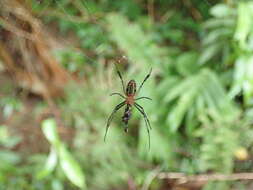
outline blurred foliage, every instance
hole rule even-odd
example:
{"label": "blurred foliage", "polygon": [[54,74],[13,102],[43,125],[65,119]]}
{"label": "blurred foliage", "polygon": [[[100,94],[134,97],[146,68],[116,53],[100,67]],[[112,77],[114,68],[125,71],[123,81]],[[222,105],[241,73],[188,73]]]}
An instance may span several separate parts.
{"label": "blurred foliage", "polygon": [[[48,156],[43,152],[31,155],[25,155],[13,149],[22,139],[17,136],[11,136],[8,132],[8,126],[0,125],[0,162],[5,164],[0,164],[0,189],[47,189],[61,190],[66,189],[130,189],[129,183],[140,189],[154,170],[181,172],[192,174],[215,172],[229,174],[236,172],[252,172],[253,164],[249,159],[253,152],[253,118],[253,53],[253,1],[223,1],[193,0],[177,1],[173,0],[145,1],[124,0],[120,1],[106,0],[91,1],[49,0],[27,0],[35,15],[43,20],[49,27],[54,26],[66,47],[52,51],[62,65],[71,73],[78,78],[78,82],[73,81],[66,85],[65,96],[57,100],[57,104],[62,114],[62,120],[69,130],[75,130],[74,134],[68,146],[59,135],[56,129],[60,130],[54,120],[43,120],[42,130],[50,145]],[[151,148],[149,152],[147,134],[143,118],[135,110],[129,125],[130,129],[129,135],[124,133],[120,119],[123,109],[115,117],[109,130],[107,141],[103,141],[107,118],[120,99],[115,97],[109,98],[110,92],[120,92],[122,88],[113,64],[121,56],[126,56],[127,60],[119,66],[125,81],[134,78],[139,85],[152,66],[153,70],[152,76],[145,84],[140,95],[151,97],[154,101],[140,100],[152,123],[151,140]],[[5,118],[16,112],[22,111],[22,104],[19,98],[5,95],[0,101],[0,108]],[[211,182],[202,189],[248,189],[242,182]],[[150,184],[150,189],[160,189],[161,181],[155,180]],[[69,37],[74,43],[68,43]]]}
{"label": "blurred foliage", "polygon": [[43,121],[42,125],[42,129],[44,134],[51,145],[51,151],[48,158],[43,174],[39,175],[45,177],[43,176],[47,175],[53,171],[57,163],[57,159],[59,159],[61,167],[63,171],[63,172],[71,182],[77,186],[82,189],[85,189],[85,180],[84,175],[78,163],[77,162],[68,151],[65,146],[61,141],[56,130],[57,128],[55,120],[51,119],[48,119]]}

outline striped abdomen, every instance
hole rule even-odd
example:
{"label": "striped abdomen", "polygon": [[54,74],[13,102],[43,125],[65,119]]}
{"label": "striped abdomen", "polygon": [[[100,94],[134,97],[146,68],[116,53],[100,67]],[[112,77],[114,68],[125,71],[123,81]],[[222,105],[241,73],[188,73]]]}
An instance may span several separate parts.
{"label": "striped abdomen", "polygon": [[127,104],[124,114],[122,117],[122,120],[125,124],[125,132],[128,132],[128,121],[130,120],[132,111],[131,106],[132,105]]}

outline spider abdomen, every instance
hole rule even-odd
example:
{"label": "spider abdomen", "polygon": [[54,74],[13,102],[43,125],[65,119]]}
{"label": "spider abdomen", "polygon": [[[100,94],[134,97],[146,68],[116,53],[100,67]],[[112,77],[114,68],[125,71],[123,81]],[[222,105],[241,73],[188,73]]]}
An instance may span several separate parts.
{"label": "spider abdomen", "polygon": [[122,117],[122,122],[126,123],[125,124],[125,132],[128,132],[128,121],[130,120],[132,113],[131,105],[127,104],[127,106],[125,110],[124,115]]}

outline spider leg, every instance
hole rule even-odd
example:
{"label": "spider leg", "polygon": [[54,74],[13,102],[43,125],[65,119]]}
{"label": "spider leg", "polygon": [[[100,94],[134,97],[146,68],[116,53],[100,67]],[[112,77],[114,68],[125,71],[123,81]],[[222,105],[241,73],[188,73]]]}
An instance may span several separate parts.
{"label": "spider leg", "polygon": [[125,100],[124,102],[122,102],[115,107],[108,119],[106,127],[106,131],[104,137],[104,141],[106,141],[106,136],[111,122],[115,113],[122,107],[126,104]]}
{"label": "spider leg", "polygon": [[150,77],[152,70],[152,68],[151,68],[149,73],[144,79],[139,88],[137,92],[137,95],[139,93],[142,87],[146,80]]}
{"label": "spider leg", "polygon": [[135,103],[134,105],[142,115],[143,115],[146,126],[147,132],[148,132],[149,144],[149,150],[150,148],[150,136],[149,125],[151,125],[147,123],[149,123],[145,115],[145,111],[144,113],[142,109],[141,108],[143,107],[138,107],[138,104]]}
{"label": "spider leg", "polygon": [[124,94],[125,94],[125,87],[123,79],[121,74],[116,64],[114,64],[116,68],[118,74],[121,81]]}
{"label": "spider leg", "polygon": [[151,131],[152,128],[150,124],[150,122],[148,118],[146,113],[145,112],[143,107],[136,103],[133,104],[138,107],[140,112],[141,112],[144,117],[145,120],[146,118],[148,125],[148,126],[150,129]]}
{"label": "spider leg", "polygon": [[147,97],[140,97],[134,100],[136,101],[141,99],[145,99],[152,100],[151,98]]}
{"label": "spider leg", "polygon": [[114,95],[118,95],[125,99],[125,98],[122,94],[118,93],[111,93],[110,96]]}

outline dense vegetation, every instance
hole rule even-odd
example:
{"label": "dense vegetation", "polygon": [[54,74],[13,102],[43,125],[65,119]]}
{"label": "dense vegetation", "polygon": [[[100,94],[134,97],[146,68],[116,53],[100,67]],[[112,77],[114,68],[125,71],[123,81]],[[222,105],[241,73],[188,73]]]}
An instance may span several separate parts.
{"label": "dense vegetation", "polygon": [[[179,172],[189,175],[219,173],[229,175],[235,173],[252,172],[253,116],[253,1],[248,1],[172,0],[122,0],[118,1],[108,0],[56,0],[11,0],[13,6],[23,6],[35,18],[41,22],[43,40],[47,38],[47,34],[54,39],[54,45],[50,46],[47,53],[54,58],[66,75],[64,85],[64,91],[54,96],[40,91],[33,90],[34,86],[24,90],[17,79],[23,71],[34,74],[33,68],[41,69],[42,77],[44,72],[42,64],[46,60],[32,59],[29,63],[29,52],[35,52],[31,45],[21,46],[22,40],[35,41],[12,27],[18,19],[29,17],[16,9],[17,13],[7,13],[8,7],[5,0],[0,0],[0,60],[1,72],[9,74],[1,76],[0,91],[0,189],[87,189],[91,190],[114,189],[157,189],[170,188],[175,188],[170,179],[162,180],[158,178],[149,181],[151,176],[164,172]],[[106,143],[103,140],[107,119],[116,104],[120,103],[121,98],[108,96],[113,92],[121,92],[121,85],[113,63],[117,62],[122,56],[126,57],[119,66],[125,80],[135,79],[139,85],[147,73],[153,68],[152,77],[146,82],[140,94],[153,98],[152,101],[140,100],[149,117],[152,124],[150,151],[148,147],[148,138],[144,120],[136,110],[129,124],[130,130],[128,134],[124,133],[121,120],[122,109],[115,117],[109,130]],[[197,187],[185,186],[186,189],[222,190],[233,189],[250,189],[250,182],[238,181],[214,181],[202,184]],[[15,51],[10,57],[21,66],[6,64],[6,52],[3,47],[15,47]],[[36,27],[26,27],[22,29],[27,32],[36,31]],[[18,35],[13,41],[8,40],[10,35]],[[56,116],[47,120],[45,115],[52,115]],[[61,73],[57,69],[55,79]],[[7,72],[16,67],[14,73]],[[47,84],[55,83],[51,78]],[[6,82],[7,78],[14,79]],[[21,51],[24,46],[26,51]]]}

